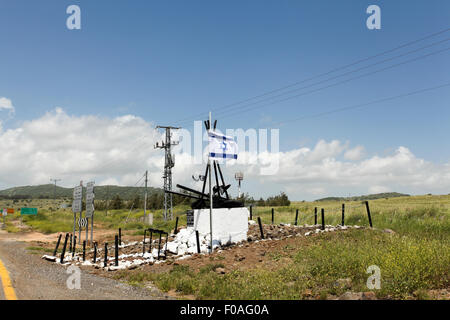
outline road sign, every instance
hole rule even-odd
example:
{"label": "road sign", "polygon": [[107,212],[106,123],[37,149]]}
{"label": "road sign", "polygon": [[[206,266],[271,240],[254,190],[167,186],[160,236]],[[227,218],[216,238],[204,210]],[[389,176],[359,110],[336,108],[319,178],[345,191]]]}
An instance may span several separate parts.
{"label": "road sign", "polygon": [[[95,199],[94,188],[95,182],[88,182],[86,188],[86,214],[85,216],[91,220],[91,243],[93,240],[93,230],[94,226],[93,222],[94,212],[94,197]],[[86,240],[88,239],[88,235],[87,230],[88,232],[88,226],[86,229]]]}
{"label": "road sign", "polygon": [[21,208],[20,213],[21,211],[21,215],[37,215],[38,213],[38,209],[36,208]]}
{"label": "road sign", "polygon": [[72,204],[72,210],[74,213],[78,213],[82,211],[82,203],[81,199],[79,200],[74,200]]}
{"label": "road sign", "polygon": [[94,212],[94,204],[87,204],[86,207],[86,216],[87,218],[91,218],[93,216]]}
{"label": "road sign", "polygon": [[94,199],[95,196],[94,193],[87,193],[86,196],[86,203],[92,203]]}
{"label": "road sign", "polygon": [[78,186],[74,188],[73,197],[74,200],[81,200],[82,198],[82,186]]}
{"label": "road sign", "polygon": [[78,218],[78,226],[81,228],[85,228],[87,226],[88,220],[87,218]]}
{"label": "road sign", "polygon": [[94,191],[94,184],[96,183],[92,182],[88,182],[90,183],[87,183],[86,189],[87,191],[85,192],[89,193],[93,193]]}

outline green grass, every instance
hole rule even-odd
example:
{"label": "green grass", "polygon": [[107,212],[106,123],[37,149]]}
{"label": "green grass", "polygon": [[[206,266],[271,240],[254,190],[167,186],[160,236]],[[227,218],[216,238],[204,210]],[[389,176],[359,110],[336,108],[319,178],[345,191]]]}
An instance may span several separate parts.
{"label": "green grass", "polygon": [[[47,234],[62,232],[70,232],[73,228],[73,214],[70,209],[52,209],[58,207],[60,200],[38,199],[40,200],[23,200],[14,206],[11,200],[6,200],[0,201],[0,206],[8,207],[15,207],[16,213],[7,217],[6,229],[10,232],[17,232],[21,230],[13,226],[12,221],[19,221],[20,219],[33,230]],[[144,229],[149,227],[143,222],[144,210],[133,210],[131,211],[123,209],[124,210],[109,210],[107,215],[105,211],[95,211],[94,223],[101,228],[106,229],[116,230],[121,227],[124,230],[133,230],[135,235],[143,235]],[[149,211],[154,215],[154,222],[153,227],[168,232],[172,230],[175,226],[175,219],[171,221],[164,221],[163,216],[163,210],[153,210]],[[174,209],[174,216],[179,218],[179,226],[186,225],[186,217],[185,213],[189,206],[179,206]],[[38,216],[25,216],[21,217],[17,210],[23,206],[34,207],[38,208]]]}
{"label": "green grass", "polygon": [[52,253],[53,251],[53,250],[48,248],[32,246],[25,248],[33,254]]}
{"label": "green grass", "polygon": [[[321,234],[317,236],[298,239],[297,245],[291,245],[278,252],[271,251],[268,256],[278,267],[268,270],[256,265],[245,271],[235,270],[222,275],[215,272],[218,267],[223,267],[223,263],[212,263],[196,271],[184,266],[174,266],[168,271],[160,273],[119,271],[115,277],[141,287],[151,280],[163,291],[175,290],[183,295],[193,295],[199,299],[303,299],[309,297],[304,293],[310,290],[313,296],[323,298],[332,295],[337,296],[347,291],[370,291],[365,284],[369,275],[365,272],[370,265],[377,265],[381,271],[381,290],[374,290],[379,298],[403,299],[412,295],[424,299],[428,297],[428,290],[447,288],[450,284],[450,196],[415,196],[373,200],[370,205],[374,230],[353,230],[346,232]],[[299,224],[312,224],[314,220],[314,207],[318,207],[320,224],[320,209],[324,207],[326,224],[338,225],[341,221],[341,202],[333,201],[317,202],[294,202],[288,207],[275,207],[275,223],[294,223],[295,213],[299,209]],[[52,211],[47,208],[39,211],[38,217],[24,217],[23,222],[36,230],[44,232],[71,231],[73,215],[69,210]],[[96,212],[95,221],[104,228],[115,229],[119,227],[142,235],[145,226],[142,221],[143,211],[115,210],[107,215],[103,212]],[[345,224],[368,226],[367,212],[362,202],[346,201]],[[168,231],[174,228],[175,221],[163,222],[161,210],[154,212],[154,227]],[[271,207],[253,208],[253,218],[260,217],[264,223],[271,223]],[[188,207],[177,207],[174,214],[180,217],[179,227],[186,224],[184,213]],[[337,279],[351,278],[351,288],[344,288],[336,285]],[[7,228],[15,229],[11,222],[19,217],[7,216]],[[394,230],[396,234],[389,234],[381,231],[388,228]]]}
{"label": "green grass", "polygon": [[[450,253],[441,242],[407,238],[396,235],[392,236],[379,231],[353,230],[347,233],[327,234],[307,238],[301,246],[289,251],[291,262],[278,268],[275,272],[258,268],[247,271],[235,271],[222,275],[216,274],[215,269],[224,265],[207,265],[196,272],[185,266],[175,266],[169,271],[157,274],[140,272],[134,274],[128,281],[135,283],[153,281],[163,291],[174,290],[184,295],[194,295],[200,299],[303,299],[305,290],[310,288],[314,296],[324,298],[331,295],[339,295],[349,290],[335,285],[338,279],[351,278],[351,291],[371,291],[365,286],[369,274],[365,272],[370,265],[377,265],[381,270],[381,289],[376,292],[378,298],[392,298],[401,299],[411,295],[417,291],[422,292],[427,289],[446,288],[450,283],[449,269],[450,263]],[[127,277],[126,272],[117,276],[117,278]],[[271,259],[278,260],[279,257],[275,255]]]}
{"label": "green grass", "polygon": [[11,222],[6,222],[5,225],[5,230],[9,233],[17,233],[21,231],[21,229],[17,227]]}
{"label": "green grass", "polygon": [[[381,199],[370,202],[374,230],[352,230],[348,232],[322,234],[300,240],[298,246],[290,246],[279,252],[269,252],[268,257],[276,262],[286,257],[290,262],[286,263],[284,259],[275,270],[266,270],[257,266],[247,271],[233,271],[223,275],[216,274],[214,264],[209,265],[196,272],[185,266],[175,266],[169,271],[161,273],[139,273],[133,276],[135,282],[153,281],[163,291],[175,290],[184,295],[193,295],[200,299],[303,299],[308,297],[305,290],[311,290],[314,297],[324,298],[331,296],[338,296],[348,291],[361,292],[370,290],[366,287],[367,278],[371,275],[366,272],[369,266],[376,265],[381,269],[381,290],[374,290],[379,298],[403,299],[415,295],[420,299],[428,298],[427,290],[449,288],[450,282],[450,196],[423,196],[388,199]],[[339,224],[341,220],[341,203],[332,201],[316,203],[294,203],[289,207],[275,207],[275,223],[294,223],[296,208],[300,211],[299,224],[312,224],[314,220],[314,206],[319,208],[319,224],[321,207],[325,208],[325,220],[327,224]],[[367,212],[361,202],[346,202],[346,224],[368,226]],[[264,223],[271,223],[271,208],[253,208],[254,219],[261,217]],[[351,279],[351,288],[336,285],[337,279]],[[382,231],[387,228],[394,230],[396,234],[389,234]],[[125,273],[117,276],[127,278]]]}

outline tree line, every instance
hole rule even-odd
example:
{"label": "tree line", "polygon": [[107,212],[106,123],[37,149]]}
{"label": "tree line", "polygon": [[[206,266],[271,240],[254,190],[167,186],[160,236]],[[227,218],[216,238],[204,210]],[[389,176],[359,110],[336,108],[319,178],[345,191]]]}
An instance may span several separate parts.
{"label": "tree line", "polygon": [[[136,195],[130,200],[125,200],[120,197],[117,193],[111,200],[95,200],[95,210],[103,211],[107,209],[111,210],[128,209],[144,209],[144,197],[140,195]],[[164,193],[153,193],[148,196],[147,200],[147,204],[146,208],[150,210],[156,210],[164,208]],[[173,206],[186,204],[189,205],[190,203],[190,199],[176,195],[173,195]]]}
{"label": "tree line", "polygon": [[272,207],[277,206],[290,206],[290,201],[288,197],[285,192],[280,192],[280,194],[279,195],[271,196],[266,199],[260,198],[259,200],[255,200],[254,198],[249,196],[248,194],[245,194],[240,198],[237,199],[242,200],[247,204],[261,207],[270,206]]}

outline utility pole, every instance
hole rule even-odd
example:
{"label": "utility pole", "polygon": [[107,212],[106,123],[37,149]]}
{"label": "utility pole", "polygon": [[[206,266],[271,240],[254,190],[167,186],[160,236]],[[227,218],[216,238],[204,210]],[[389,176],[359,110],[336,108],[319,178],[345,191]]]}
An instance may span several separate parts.
{"label": "utility pole", "polygon": [[145,176],[145,185],[144,202],[144,222],[147,217],[146,211],[147,199],[147,189],[148,175],[148,171],[146,171]]}
{"label": "utility pole", "polygon": [[61,181],[61,179],[50,179],[50,181],[54,182],[54,199],[56,199],[56,185],[58,181]]}
{"label": "utility pole", "polygon": [[[209,180],[209,184],[210,204],[210,255],[213,251],[213,235],[212,233],[213,229],[212,225],[213,223],[212,219],[213,205],[212,181],[212,179],[211,157],[209,156],[208,156]],[[209,111],[208,136],[211,132],[212,120],[212,115]],[[209,155],[209,151],[208,154]]]}
{"label": "utility pole", "polygon": [[[157,126],[156,129],[165,129],[165,141],[161,142],[161,146],[156,142],[155,149],[165,149],[165,162],[163,180],[164,178],[164,220],[173,219],[173,199],[172,194],[165,191],[172,191],[172,171],[171,171],[175,164],[175,159],[171,152],[171,147],[177,145],[178,145],[179,141],[171,141],[171,130],[176,130],[180,129],[179,127],[163,126]],[[169,209],[169,215],[168,212],[168,207]]]}
{"label": "utility pole", "polygon": [[106,215],[108,215],[109,199],[109,186],[106,186]]}

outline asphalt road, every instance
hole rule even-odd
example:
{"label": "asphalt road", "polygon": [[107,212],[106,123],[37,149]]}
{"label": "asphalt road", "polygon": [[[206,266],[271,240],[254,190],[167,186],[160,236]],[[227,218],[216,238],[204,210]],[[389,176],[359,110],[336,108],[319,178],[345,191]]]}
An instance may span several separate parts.
{"label": "asphalt road", "polygon": [[[105,278],[82,271],[81,276],[81,289],[69,289],[67,285],[67,279],[71,275],[67,273],[67,267],[48,262],[41,259],[41,255],[28,253],[26,249],[27,244],[13,240],[4,239],[0,239],[0,260],[8,271],[15,294],[19,300],[155,300],[168,299],[168,297],[155,288],[147,289],[134,287],[109,278]],[[5,300],[4,286],[0,286],[0,300]]]}

